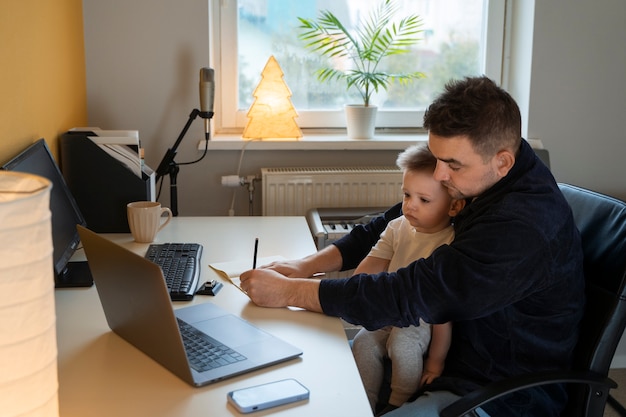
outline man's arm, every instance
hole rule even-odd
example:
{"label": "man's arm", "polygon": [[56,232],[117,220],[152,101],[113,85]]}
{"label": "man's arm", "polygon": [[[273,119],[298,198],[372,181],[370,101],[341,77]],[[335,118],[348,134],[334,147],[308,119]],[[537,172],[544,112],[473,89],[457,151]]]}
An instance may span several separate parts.
{"label": "man's arm", "polygon": [[398,203],[379,216],[372,220],[367,225],[356,225],[351,232],[334,243],[341,254],[342,262],[341,270],[347,270],[355,268],[369,253],[378,240],[390,221],[402,215],[402,204]]}
{"label": "man's arm", "polygon": [[275,271],[268,269],[255,269],[244,272],[241,276],[241,287],[248,295],[255,304],[264,307],[282,307],[293,306],[303,308],[307,310],[321,313],[322,310],[319,299],[319,285],[320,281],[316,279],[292,278],[288,278]]}
{"label": "man's arm", "polygon": [[262,267],[276,271],[288,277],[310,277],[317,273],[353,269],[365,258],[371,249],[376,243],[389,222],[401,215],[401,202],[388,210],[384,214],[373,219],[366,225],[356,225],[351,232],[333,244],[322,249],[316,253],[301,259],[276,262]]}

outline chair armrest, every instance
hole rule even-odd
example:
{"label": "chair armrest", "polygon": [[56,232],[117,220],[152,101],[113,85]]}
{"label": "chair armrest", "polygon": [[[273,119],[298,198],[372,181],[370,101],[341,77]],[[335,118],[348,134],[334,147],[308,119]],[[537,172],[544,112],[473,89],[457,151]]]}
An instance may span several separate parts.
{"label": "chair armrest", "polygon": [[521,390],[537,386],[561,383],[571,383],[587,385],[595,392],[601,392],[606,391],[605,400],[609,390],[618,386],[612,379],[602,375],[588,371],[576,371],[568,370],[566,371],[549,371],[518,376],[509,378],[489,384],[462,397],[442,410],[440,416],[443,417],[462,417],[479,407],[493,400],[508,394]]}

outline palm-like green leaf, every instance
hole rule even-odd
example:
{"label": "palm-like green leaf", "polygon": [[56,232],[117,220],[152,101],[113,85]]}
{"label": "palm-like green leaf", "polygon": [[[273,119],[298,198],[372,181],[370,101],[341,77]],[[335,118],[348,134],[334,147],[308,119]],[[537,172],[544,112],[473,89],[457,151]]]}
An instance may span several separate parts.
{"label": "palm-like green leaf", "polygon": [[381,89],[386,90],[390,82],[395,81],[405,84],[417,78],[423,78],[424,74],[420,72],[401,74],[391,74],[383,72],[377,72],[377,68],[382,59],[388,56],[409,52],[412,45],[420,40],[422,22],[418,15],[411,15],[402,19],[396,23],[391,21],[399,8],[392,0],[384,0],[359,24],[352,35],[331,11],[322,11],[317,20],[300,18],[300,39],[304,41],[307,48],[329,58],[348,58],[353,62],[354,68],[344,72],[329,67],[320,69],[316,73],[319,81],[329,81],[333,79],[344,79],[347,83],[347,88],[356,87],[367,106],[372,93]]}

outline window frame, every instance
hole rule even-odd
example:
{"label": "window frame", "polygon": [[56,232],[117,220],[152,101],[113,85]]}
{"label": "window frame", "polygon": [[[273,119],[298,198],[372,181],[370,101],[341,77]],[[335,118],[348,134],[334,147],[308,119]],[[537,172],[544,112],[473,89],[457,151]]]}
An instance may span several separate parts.
{"label": "window frame", "polygon": [[[238,66],[237,41],[237,0],[209,0],[209,25],[210,53],[212,65],[215,70],[215,79],[216,83],[214,127],[215,133],[241,133],[247,122],[246,110],[238,110],[238,81],[237,70]],[[486,44],[484,51],[490,51],[481,58],[485,68],[485,75],[501,83],[503,79],[504,60],[506,9],[507,0],[487,0],[486,15],[487,21],[482,34]],[[298,110],[298,124],[301,128],[316,131],[345,128],[345,118],[343,110]],[[379,109],[377,117],[377,128],[389,130],[421,129],[424,111],[410,110]]]}

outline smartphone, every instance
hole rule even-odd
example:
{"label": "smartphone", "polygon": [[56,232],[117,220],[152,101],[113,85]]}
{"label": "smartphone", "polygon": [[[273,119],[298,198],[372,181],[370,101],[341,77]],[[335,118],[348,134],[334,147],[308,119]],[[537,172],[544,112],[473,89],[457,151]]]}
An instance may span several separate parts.
{"label": "smartphone", "polygon": [[249,413],[281,405],[304,400],[309,399],[309,390],[295,379],[287,379],[278,381],[236,390],[232,391],[227,394],[228,401],[242,413]]}

